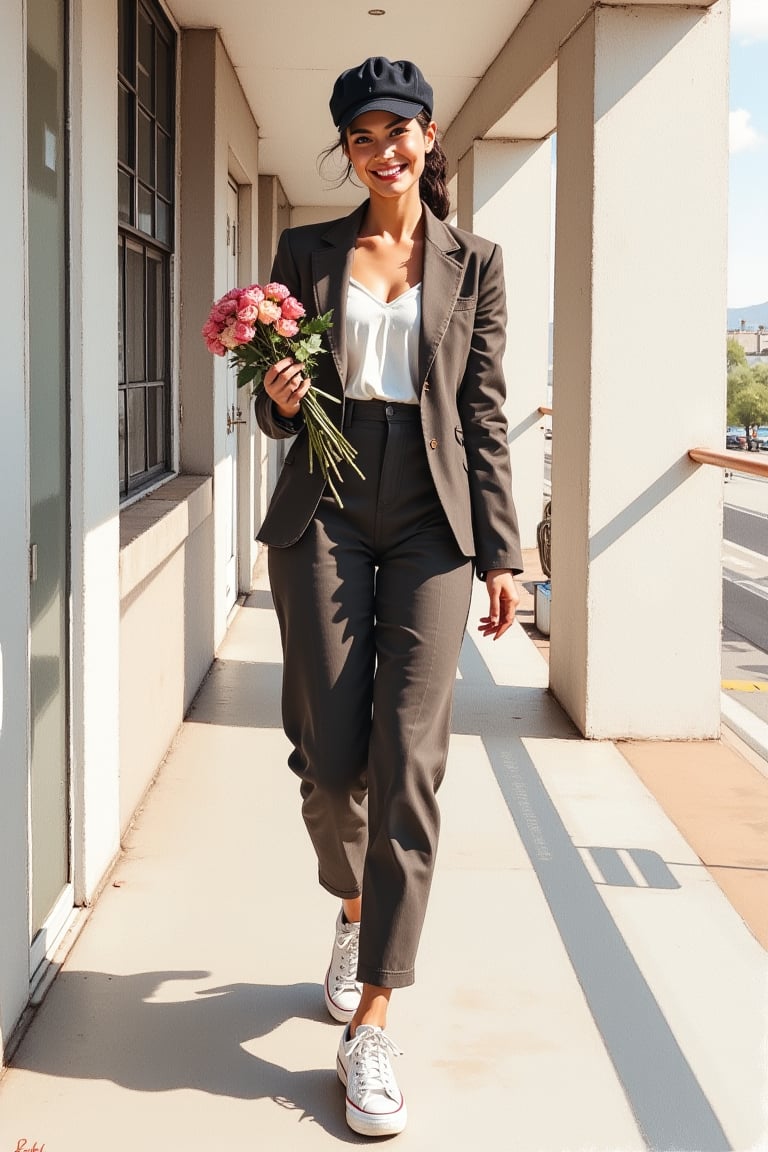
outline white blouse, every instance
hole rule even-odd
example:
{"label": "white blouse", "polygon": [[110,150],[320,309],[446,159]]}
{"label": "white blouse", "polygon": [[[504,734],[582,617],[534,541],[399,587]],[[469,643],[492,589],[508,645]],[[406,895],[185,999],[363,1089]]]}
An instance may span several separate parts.
{"label": "white blouse", "polygon": [[418,350],[421,321],[421,284],[415,285],[389,303],[383,301],[354,279],[350,279],[347,301],[346,329],[348,370],[345,393],[348,398],[358,400],[374,399],[417,404]]}

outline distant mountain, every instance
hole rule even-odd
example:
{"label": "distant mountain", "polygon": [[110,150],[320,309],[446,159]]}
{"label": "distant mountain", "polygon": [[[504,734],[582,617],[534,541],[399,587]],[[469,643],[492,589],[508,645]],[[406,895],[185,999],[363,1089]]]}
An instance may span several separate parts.
{"label": "distant mountain", "polygon": [[762,324],[768,328],[768,300],[764,303],[753,305],[742,308],[728,308],[727,313],[727,324],[728,330],[735,330],[740,329],[742,319],[747,329],[753,329]]}

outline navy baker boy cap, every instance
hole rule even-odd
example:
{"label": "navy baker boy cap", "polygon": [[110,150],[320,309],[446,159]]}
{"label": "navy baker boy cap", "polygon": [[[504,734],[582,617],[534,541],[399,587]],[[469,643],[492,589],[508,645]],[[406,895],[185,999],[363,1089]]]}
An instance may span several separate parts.
{"label": "navy baker boy cap", "polygon": [[366,111],[383,110],[408,119],[415,118],[423,109],[431,117],[433,105],[433,91],[418,67],[410,61],[391,61],[384,57],[370,57],[358,66],[342,73],[335,82],[329,105],[334,123],[341,132],[359,115]]}

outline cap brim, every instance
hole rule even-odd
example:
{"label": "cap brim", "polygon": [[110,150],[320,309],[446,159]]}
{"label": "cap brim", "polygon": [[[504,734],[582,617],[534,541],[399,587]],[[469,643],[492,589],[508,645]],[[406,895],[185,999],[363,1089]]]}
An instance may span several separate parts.
{"label": "cap brim", "polygon": [[364,102],[358,106],[346,112],[337,126],[341,132],[356,118],[365,112],[377,110],[391,112],[403,118],[413,119],[424,109],[424,105],[416,102],[400,100],[394,98],[380,97]]}

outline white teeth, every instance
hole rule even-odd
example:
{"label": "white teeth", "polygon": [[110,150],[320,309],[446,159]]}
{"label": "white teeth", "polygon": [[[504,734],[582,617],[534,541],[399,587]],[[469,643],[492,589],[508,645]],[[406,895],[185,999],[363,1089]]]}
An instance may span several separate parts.
{"label": "white teeth", "polygon": [[380,177],[386,177],[393,176],[399,174],[402,169],[402,166],[398,166],[396,167],[384,170],[378,170],[375,174]]}

